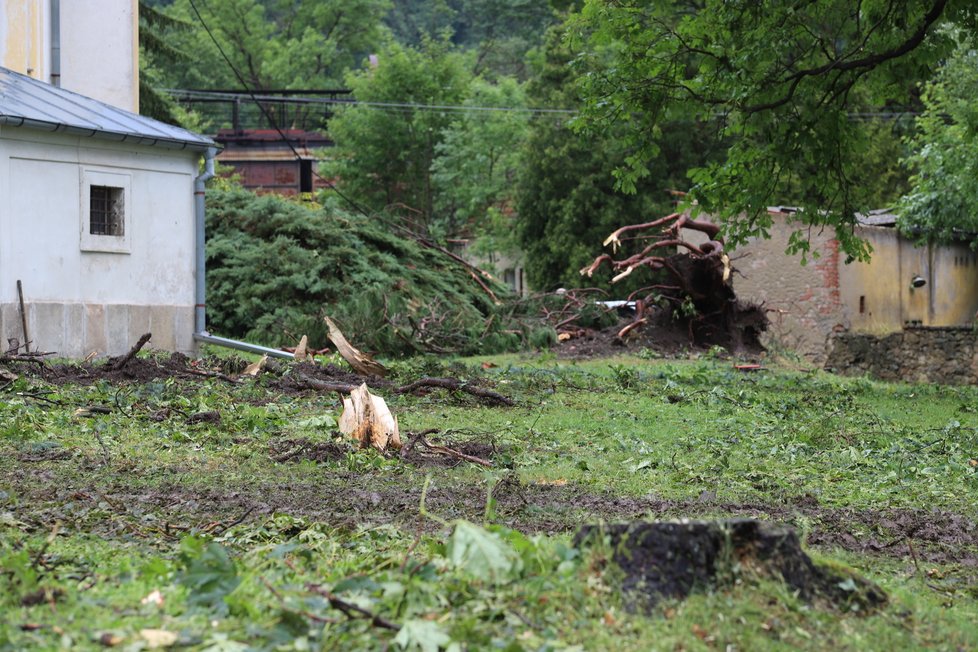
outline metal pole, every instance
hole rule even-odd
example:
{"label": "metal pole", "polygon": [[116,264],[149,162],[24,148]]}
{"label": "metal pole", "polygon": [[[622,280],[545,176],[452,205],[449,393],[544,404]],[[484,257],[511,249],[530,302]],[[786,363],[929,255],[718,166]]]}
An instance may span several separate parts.
{"label": "metal pole", "polygon": [[19,306],[22,323],[22,327],[24,339],[23,345],[25,353],[30,353],[30,340],[28,330],[26,314],[21,280],[19,278],[16,282],[19,301]]}

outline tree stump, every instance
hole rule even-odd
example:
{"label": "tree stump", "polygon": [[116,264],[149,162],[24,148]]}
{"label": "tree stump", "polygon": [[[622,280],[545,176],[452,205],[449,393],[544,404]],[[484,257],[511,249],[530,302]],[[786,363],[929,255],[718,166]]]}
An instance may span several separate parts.
{"label": "tree stump", "polygon": [[887,595],[873,583],[841,568],[831,568],[814,562],[802,549],[796,533],[788,526],[751,519],[732,519],[717,521],[641,522],[612,525],[587,525],[579,530],[573,543],[577,547],[608,544],[611,549],[611,560],[622,572],[621,587],[637,608],[651,610],[663,599],[684,599],[695,590],[713,590],[731,585],[739,579],[768,578],[784,581],[807,602],[827,603],[845,610],[870,611],[886,602]]}

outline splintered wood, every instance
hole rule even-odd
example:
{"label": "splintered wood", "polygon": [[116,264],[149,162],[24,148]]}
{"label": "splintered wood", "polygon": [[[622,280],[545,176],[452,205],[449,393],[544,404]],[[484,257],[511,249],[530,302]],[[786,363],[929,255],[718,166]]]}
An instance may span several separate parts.
{"label": "splintered wood", "polygon": [[362,376],[377,376],[384,377],[389,373],[386,367],[372,359],[371,357],[352,346],[346,339],[334,322],[327,316],[324,320],[328,328],[328,337],[336,348],[338,353],[347,361],[356,372]]}
{"label": "splintered wood", "polygon": [[388,448],[401,449],[401,443],[397,419],[392,415],[383,398],[370,393],[365,382],[352,391],[349,397],[343,399],[344,409],[339,421],[339,432],[353,437],[360,441],[362,447],[371,446],[384,453]]}

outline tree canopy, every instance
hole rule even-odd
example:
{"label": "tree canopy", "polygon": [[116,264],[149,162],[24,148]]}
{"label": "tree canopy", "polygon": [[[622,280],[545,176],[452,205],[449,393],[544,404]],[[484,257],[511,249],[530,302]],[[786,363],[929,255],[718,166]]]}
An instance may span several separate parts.
{"label": "tree canopy", "polygon": [[975,103],[978,92],[978,53],[972,39],[959,33],[960,44],[936,77],[926,85],[923,94],[925,110],[916,121],[917,130],[911,140],[911,154],[906,161],[914,169],[913,188],[902,200],[899,213],[901,229],[918,238],[945,242],[967,238],[978,249],[978,200],[978,108]]}
{"label": "tree canopy", "polygon": [[[975,26],[974,4],[965,0],[826,0],[818,2],[692,0],[620,1],[589,0],[571,25],[572,41],[580,52],[586,113],[580,124],[584,130],[602,130],[611,125],[628,124],[628,141],[633,152],[618,173],[619,186],[632,191],[661,145],[664,124],[679,115],[695,118],[725,149],[718,161],[691,169],[691,198],[698,208],[722,218],[728,242],[735,245],[753,235],[764,235],[771,222],[765,207],[773,203],[795,203],[803,209],[799,215],[807,225],[834,227],[843,250],[851,257],[865,258],[868,247],[852,235],[853,213],[871,208],[863,160],[872,132],[855,114],[900,112],[912,101],[915,88],[954,48],[954,39],[939,25],[951,21],[968,30]],[[790,241],[792,251],[807,251],[807,236],[801,231]],[[606,65],[592,65],[597,56],[611,61]]]}

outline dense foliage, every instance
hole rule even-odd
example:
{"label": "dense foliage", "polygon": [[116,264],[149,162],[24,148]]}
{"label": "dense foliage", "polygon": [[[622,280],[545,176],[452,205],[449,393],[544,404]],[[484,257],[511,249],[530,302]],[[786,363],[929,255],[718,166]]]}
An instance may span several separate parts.
{"label": "dense foliage", "polygon": [[492,319],[498,307],[463,267],[446,256],[400,235],[383,221],[346,213],[336,208],[294,202],[274,196],[257,197],[253,193],[235,189],[208,193],[207,291],[209,328],[216,334],[240,337],[275,345],[283,344],[284,335],[308,335],[312,346],[326,345],[323,314],[331,316],[358,346],[392,355],[421,351],[489,352],[513,348],[521,343],[519,334],[506,332],[503,318]]}
{"label": "dense foliage", "polygon": [[[799,205],[804,223],[834,227],[845,252],[856,259],[869,253],[852,231],[854,212],[892,206],[904,194],[905,229],[925,238],[947,239],[959,229],[970,230],[973,133],[966,108],[971,89],[967,46],[948,56],[975,29],[976,15],[966,0],[872,0],[855,4],[837,0],[819,3],[642,2],[490,0],[227,1],[142,0],[159,13],[144,12],[146,78],[155,86],[208,88],[241,86],[203,26],[204,21],[250,89],[349,87],[363,104],[338,110],[325,128],[337,144],[324,171],[355,203],[375,213],[391,215],[433,239],[475,238],[474,251],[522,255],[531,285],[543,289],[580,284],[577,272],[600,251],[600,241],[617,226],[663,215],[677,203],[670,190],[689,191],[689,203],[722,223],[728,249],[768,230],[767,205]],[[790,251],[807,251],[807,231],[801,229],[790,242]],[[150,99],[146,110],[165,112],[169,107]],[[915,126],[908,115],[927,109]],[[899,160],[909,160],[914,183]],[[919,85],[935,77],[921,97]]]}
{"label": "dense foliage", "polygon": [[344,108],[330,121],[329,131],[336,143],[325,172],[330,176],[335,176],[343,189],[373,210],[400,213],[423,230],[427,230],[434,215],[435,195],[431,170],[437,150],[452,119],[446,111],[425,106],[459,105],[466,96],[471,76],[465,57],[444,40],[426,39],[419,50],[394,44],[379,54],[377,66],[349,76],[346,81],[360,104]]}
{"label": "dense foliage", "polygon": [[[600,281],[588,279],[583,281],[578,271],[591,263],[606,236],[620,226],[631,221],[644,221],[672,211],[676,199],[667,191],[686,188],[685,173],[688,166],[702,162],[709,155],[700,126],[691,121],[676,119],[667,125],[662,148],[651,163],[649,173],[635,180],[632,194],[615,187],[614,171],[628,162],[633,154],[625,129],[618,127],[598,133],[585,134],[574,131],[569,124],[570,115],[545,114],[532,120],[519,178],[517,233],[523,249],[530,283],[538,288],[575,287]],[[544,109],[577,108],[580,102],[570,64],[575,56],[556,30],[549,35],[528,90],[532,107]]]}
{"label": "dense foliage", "polygon": [[[766,206],[789,201],[805,207],[800,217],[808,224],[834,226],[845,253],[858,258],[869,254],[864,244],[852,235],[853,212],[871,208],[866,189],[876,181],[862,164],[871,133],[863,121],[850,119],[853,112],[907,106],[916,82],[927,78],[954,42],[938,25],[950,20],[973,29],[975,21],[972,3],[961,0],[877,0],[855,3],[842,0],[809,3],[763,2],[737,3],[709,0],[698,7],[685,0],[659,2],[589,0],[574,26],[575,42],[587,62],[612,52],[612,62],[584,75],[589,127],[598,128],[625,123],[631,126],[626,142],[636,149],[619,181],[630,190],[657,151],[661,125],[680,114],[715,125],[715,135],[727,147],[720,161],[693,170],[693,195],[701,208],[724,218],[728,237],[735,245],[751,235],[764,234],[770,222]],[[807,250],[807,238],[800,231],[791,242],[792,250]]]}
{"label": "dense foliage", "polygon": [[388,0],[222,0],[218,2],[175,0],[167,9],[168,15],[189,25],[192,29],[174,30],[170,36],[174,47],[193,56],[192,62],[168,68],[166,82],[176,88],[219,89],[241,88],[241,83],[226,62],[220,50],[228,57],[251,90],[282,89],[336,88],[341,85],[346,70],[359,66],[366,56],[380,47],[387,36],[381,22],[390,7]]}
{"label": "dense foliage", "polygon": [[962,42],[935,79],[926,86],[923,97],[926,110],[916,121],[917,131],[911,141],[913,154],[908,161],[915,171],[913,190],[905,196],[901,206],[901,228],[916,238],[946,242],[964,239],[969,240],[973,247],[978,247],[978,172],[978,110],[974,102],[978,92],[978,53],[972,40],[962,37]]}

